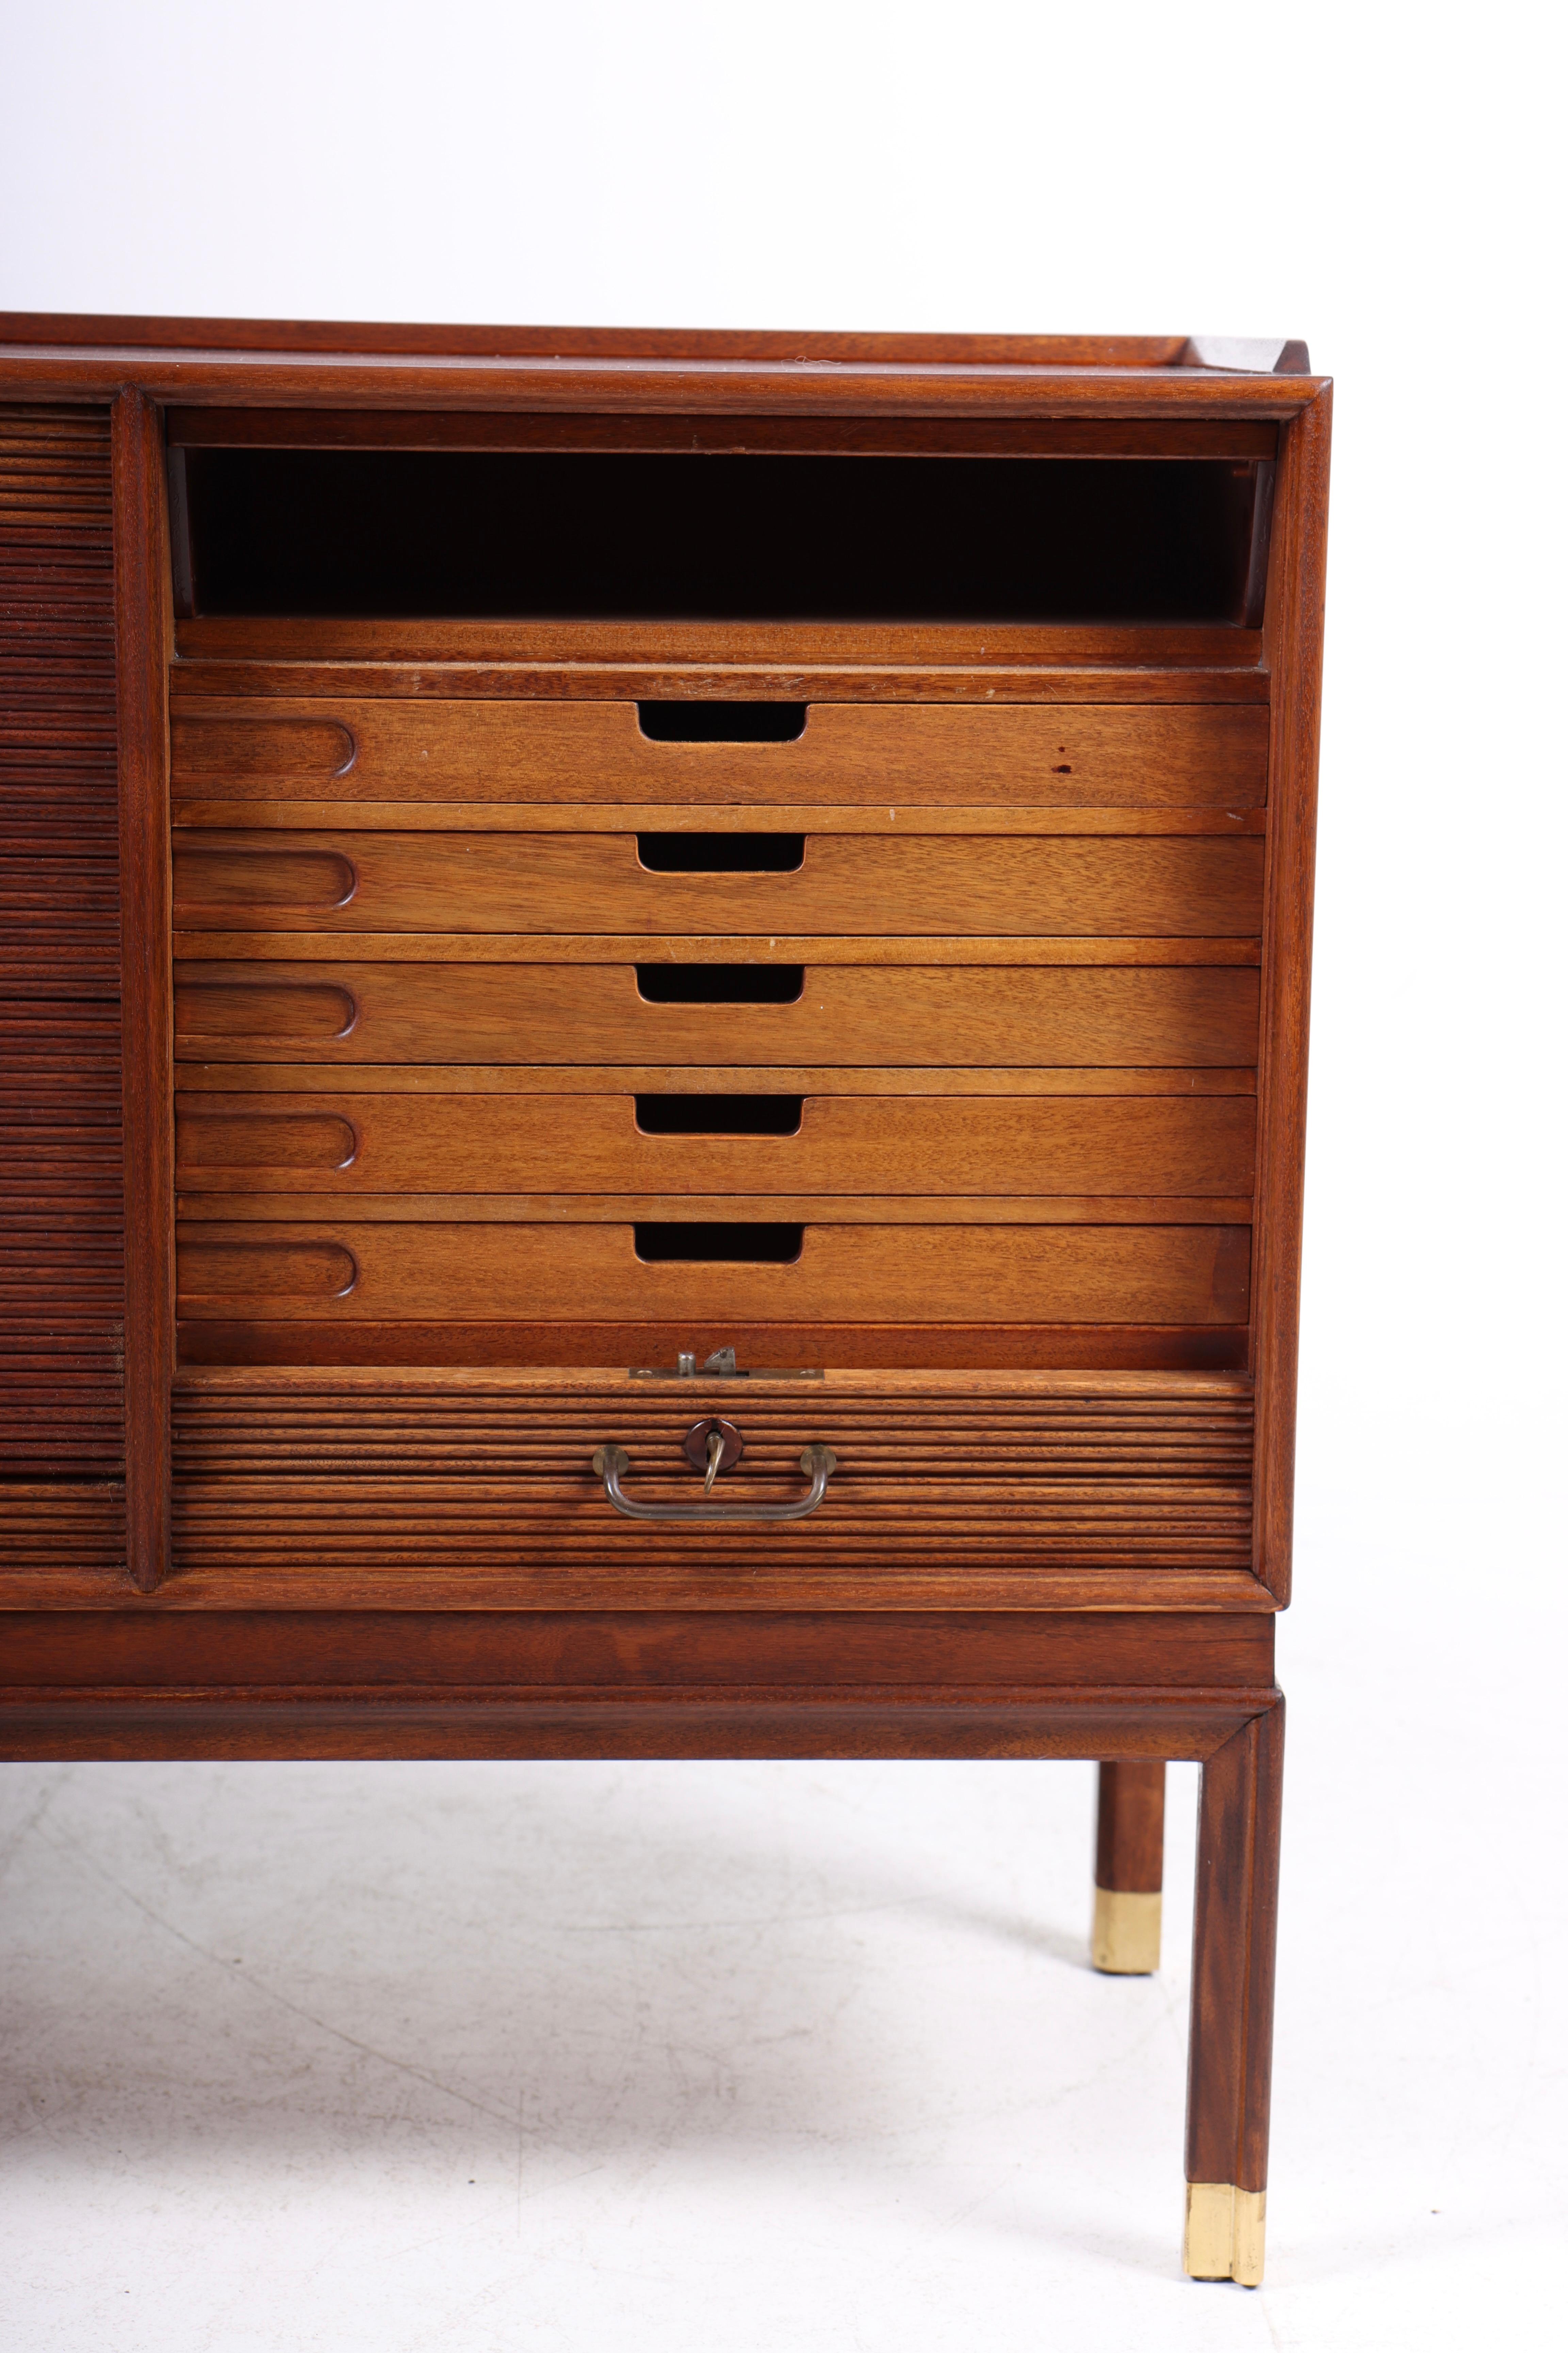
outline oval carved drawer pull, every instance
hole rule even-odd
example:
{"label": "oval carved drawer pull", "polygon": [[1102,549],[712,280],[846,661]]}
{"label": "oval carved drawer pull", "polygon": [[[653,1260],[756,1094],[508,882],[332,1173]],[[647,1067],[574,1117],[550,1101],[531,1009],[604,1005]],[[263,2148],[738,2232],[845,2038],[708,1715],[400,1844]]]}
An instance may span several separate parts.
{"label": "oval carved drawer pull", "polygon": [[[606,1497],[617,1514],[636,1520],[695,1524],[789,1521],[802,1518],[816,1511],[825,1499],[827,1482],[837,1468],[837,1457],[827,1445],[813,1442],[803,1451],[799,1463],[812,1482],[805,1496],[785,1504],[707,1504],[686,1505],[641,1502],[626,1494],[620,1481],[631,1468],[630,1458],[621,1446],[611,1444],[595,1449],[592,1460],[594,1473],[603,1481]],[[718,1448],[705,1447],[698,1461],[707,1464],[705,1492],[711,1489],[712,1477],[731,1451],[723,1441],[723,1432],[729,1426],[712,1425],[721,1440]]]}

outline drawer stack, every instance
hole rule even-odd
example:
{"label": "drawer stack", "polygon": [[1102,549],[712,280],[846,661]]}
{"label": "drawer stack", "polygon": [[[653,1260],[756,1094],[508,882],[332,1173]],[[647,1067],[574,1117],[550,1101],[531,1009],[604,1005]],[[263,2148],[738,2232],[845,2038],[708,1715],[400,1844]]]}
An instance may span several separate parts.
{"label": "drawer stack", "polygon": [[1248,1298],[1268,711],[1258,702],[985,705],[847,702],[695,709],[707,740],[685,740],[679,705],[406,694],[369,699],[176,699],[174,734],[178,1306],[187,1362],[631,1366],[734,1345],[743,1366],[1173,1369],[1242,1366]]}

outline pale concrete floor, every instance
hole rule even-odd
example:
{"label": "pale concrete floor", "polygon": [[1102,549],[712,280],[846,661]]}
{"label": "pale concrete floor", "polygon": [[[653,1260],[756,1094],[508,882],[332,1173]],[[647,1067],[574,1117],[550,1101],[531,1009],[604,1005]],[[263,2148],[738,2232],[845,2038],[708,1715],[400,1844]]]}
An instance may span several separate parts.
{"label": "pale concrete floor", "polygon": [[1542,1874],[1556,1733],[1531,1714],[1517,1630],[1488,1637],[1440,1574],[1427,1586],[1412,1681],[1394,1694],[1350,1648],[1362,1596],[1391,1634],[1415,1571],[1374,1577],[1321,1519],[1281,1648],[1291,1711],[1268,2284],[1259,2293],[1184,2282],[1177,2259],[1194,1767],[1173,1768],[1166,1968],[1154,1981],[1104,1981],[1086,1968],[1092,1774],[1079,1765],[508,1765],[11,1767],[2,1775],[6,2158],[0,2257],[5,2353],[509,2353],[515,2348],[1024,2353],[1023,2348],[1519,2348],[1556,2337],[1564,2182],[1562,1885]]}

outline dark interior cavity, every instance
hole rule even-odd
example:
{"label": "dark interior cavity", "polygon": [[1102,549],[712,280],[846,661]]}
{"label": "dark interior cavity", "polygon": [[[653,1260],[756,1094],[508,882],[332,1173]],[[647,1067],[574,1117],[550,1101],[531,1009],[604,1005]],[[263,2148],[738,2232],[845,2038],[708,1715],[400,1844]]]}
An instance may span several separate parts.
{"label": "dark interior cavity", "polygon": [[634,1227],[636,1252],[640,1261],[655,1261],[788,1263],[800,1259],[805,1228],[799,1223],[689,1222],[638,1222]]}
{"label": "dark interior cavity", "polygon": [[799,871],[805,861],[804,834],[703,833],[694,831],[665,834],[644,833],[637,836],[639,863],[651,871],[676,873],[777,873]]}
{"label": "dark interior cavity", "polygon": [[789,622],[1239,622],[1245,616],[1260,467],[1222,460],[516,453],[192,448],[186,454],[187,499],[180,556],[188,543],[193,609],[205,615]]}
{"label": "dark interior cavity", "polygon": [[637,704],[640,732],[652,741],[672,743],[781,743],[799,740],[805,729],[808,707],[805,702],[691,702],[644,701]]}
{"label": "dark interior cavity", "polygon": [[745,1136],[793,1136],[800,1132],[804,1098],[797,1094],[638,1094],[635,1098],[637,1127],[645,1134],[662,1135]]}
{"label": "dark interior cavity", "polygon": [[784,1004],[799,1002],[804,993],[804,966],[799,965],[734,965],[705,964],[638,964],[636,967],[638,994],[647,1002],[692,1004]]}

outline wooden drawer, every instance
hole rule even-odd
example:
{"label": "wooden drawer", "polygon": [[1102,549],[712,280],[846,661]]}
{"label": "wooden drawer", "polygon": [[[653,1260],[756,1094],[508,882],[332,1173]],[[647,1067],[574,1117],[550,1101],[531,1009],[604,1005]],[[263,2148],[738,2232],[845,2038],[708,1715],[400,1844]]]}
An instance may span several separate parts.
{"label": "wooden drawer", "polygon": [[654,741],[640,729],[636,702],[418,699],[176,703],[172,723],[175,798],[485,801],[763,803],[804,800],[918,807],[1011,802],[1086,807],[1255,808],[1264,800],[1268,716],[1262,705],[1192,703],[1018,706],[812,703],[797,740],[772,743]]}
{"label": "wooden drawer", "polygon": [[[883,1066],[1068,1066],[1071,1063],[1147,1063],[1160,1068],[1247,1066],[1258,1059],[1258,971],[1242,967],[1029,967],[1026,965],[816,965],[784,969],[690,969],[689,986],[708,992],[708,1003],[644,996],[636,967],[626,965],[293,963],[248,957],[230,963],[189,959],[174,973],[174,1018],[178,1053],[192,1059],[335,1063],[879,1063]],[[671,986],[667,972],[653,972],[646,986]]]}
{"label": "wooden drawer", "polygon": [[177,1250],[179,1313],[189,1319],[434,1320],[459,1323],[510,1318],[789,1322],[821,1318],[942,1323],[973,1321],[977,1303],[1006,1321],[1157,1324],[1236,1324],[1246,1320],[1250,1239],[1247,1226],[826,1225],[732,1229],[729,1248],[795,1251],[789,1259],[673,1260],[639,1255],[669,1231],[614,1223],[355,1222],[184,1223]]}
{"label": "wooden drawer", "polygon": [[[1197,1604],[1245,1601],[1250,1520],[1251,1396],[1241,1376],[861,1376],[830,1373],[824,1381],[644,1382],[609,1376],[296,1368],[184,1371],[175,1391],[176,1595],[185,1604],[321,1608],[349,1593],[387,1606],[585,1606],[619,1599],[744,1611],[833,1597],[844,1607],[952,1599],[959,1562],[964,1602],[981,1609],[1016,1597],[1096,1601],[1133,1565],[1151,1570]],[[736,1478],[768,1501],[799,1493],[803,1444],[827,1442],[839,1461],[823,1512],[804,1523],[689,1529],[626,1522],[609,1511],[590,1464],[596,1445],[624,1444],[637,1493],[688,1505],[700,1492],[680,1444],[694,1419],[714,1412],[738,1419],[747,1444]],[[931,1633],[942,1649],[933,1672],[952,1680],[952,1619]]]}
{"label": "wooden drawer", "polygon": [[[603,1193],[1237,1196],[1251,1192],[1256,1105],[1246,1096],[927,1096],[634,1094],[244,1094],[206,1092],[177,1099],[177,1181],[183,1189],[248,1194],[283,1189],[328,1195]],[[695,1116],[738,1132],[679,1132]]]}
{"label": "wooden drawer", "polygon": [[1263,845],[1257,838],[1030,838],[768,836],[766,855],[799,858],[788,871],[692,872],[650,869],[650,844],[627,835],[184,831],[175,839],[175,923],[184,929],[356,932],[936,934],[1257,936],[1261,926]]}
{"label": "wooden drawer", "polygon": [[[820,964],[798,967],[688,967],[688,986],[719,1001],[672,1001],[644,996],[632,964],[301,962],[184,959],[175,967],[176,1050],[186,1059],[295,1063],[765,1065],[1248,1067],[1257,1060],[1258,974],[1247,967]],[[673,985],[661,966],[646,985]],[[773,1001],[747,1001],[759,987],[773,991]]]}

